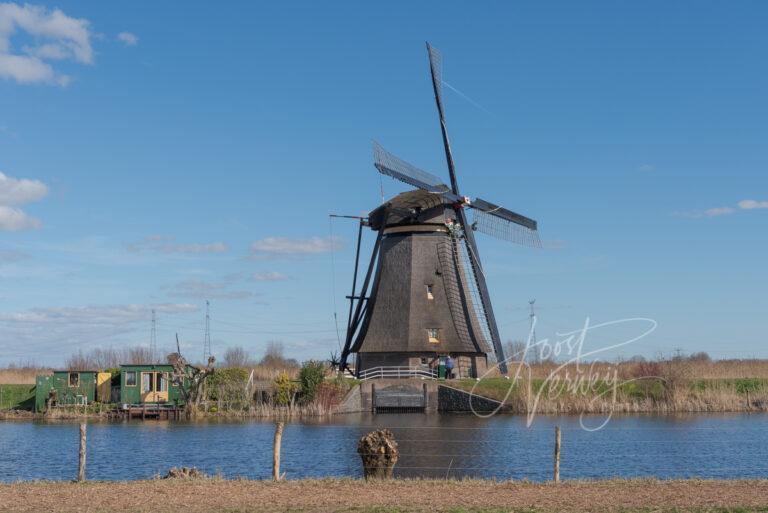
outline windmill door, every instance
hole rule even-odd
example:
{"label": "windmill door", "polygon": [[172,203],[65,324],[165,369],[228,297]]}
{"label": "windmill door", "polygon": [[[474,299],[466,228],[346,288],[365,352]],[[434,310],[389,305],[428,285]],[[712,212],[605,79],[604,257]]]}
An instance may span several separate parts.
{"label": "windmill door", "polygon": [[141,393],[141,401],[144,403],[168,402],[168,382],[169,378],[168,373],[153,371],[141,372],[141,382],[142,386]]}

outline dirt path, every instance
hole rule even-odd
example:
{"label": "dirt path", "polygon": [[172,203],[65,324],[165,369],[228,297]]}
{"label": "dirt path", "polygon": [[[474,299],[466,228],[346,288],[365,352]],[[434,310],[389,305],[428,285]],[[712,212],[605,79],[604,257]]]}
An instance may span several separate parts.
{"label": "dirt path", "polygon": [[0,511],[29,512],[119,512],[136,511],[200,513],[205,512],[327,512],[346,511],[378,513],[448,511],[453,512],[552,511],[665,511],[677,508],[686,511],[720,511],[724,508],[738,508],[742,511],[768,510],[768,481],[665,481],[645,480],[589,482],[572,482],[560,484],[500,483],[485,481],[458,481],[403,480],[373,483],[350,480],[312,480],[277,483],[240,480],[158,480],[126,483],[25,483],[0,485]]}

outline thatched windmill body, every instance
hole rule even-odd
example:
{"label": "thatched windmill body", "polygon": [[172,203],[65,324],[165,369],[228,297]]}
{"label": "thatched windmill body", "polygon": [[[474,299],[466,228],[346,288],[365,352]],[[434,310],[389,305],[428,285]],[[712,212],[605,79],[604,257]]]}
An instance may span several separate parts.
{"label": "thatched windmill body", "polygon": [[[479,198],[472,199],[460,193],[446,127],[441,91],[440,54],[427,43],[433,88],[438,112],[450,182],[447,186],[441,179],[398,158],[374,142],[374,163],[376,170],[417,188],[389,199],[361,221],[346,341],[341,357],[342,368],[347,368],[350,355],[356,354],[355,367],[358,374],[367,370],[381,367],[417,369],[433,363],[436,357],[450,355],[456,360],[459,375],[476,377],[485,373],[488,352],[494,352],[501,371],[506,372],[503,350],[474,234],[478,231],[506,240],[536,247],[540,246],[536,221]],[[359,289],[357,283],[361,234],[365,225],[378,233],[366,275]],[[468,209],[475,215],[471,224],[467,217]]]}

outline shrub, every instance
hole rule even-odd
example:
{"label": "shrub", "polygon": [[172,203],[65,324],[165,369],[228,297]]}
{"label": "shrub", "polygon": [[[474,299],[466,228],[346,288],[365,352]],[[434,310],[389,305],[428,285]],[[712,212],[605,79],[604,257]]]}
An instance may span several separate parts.
{"label": "shrub", "polygon": [[249,398],[246,392],[246,387],[249,378],[249,374],[247,370],[242,368],[228,368],[224,369],[220,369],[206,378],[205,387],[207,399],[211,400],[218,401],[219,406],[227,409],[248,407],[249,402]]}
{"label": "shrub", "polygon": [[332,381],[324,381],[317,386],[314,397],[314,402],[325,410],[329,410],[340,403],[347,391],[345,386],[336,380]]}
{"label": "shrub", "polygon": [[299,380],[304,399],[307,403],[313,401],[318,387],[325,380],[326,367],[324,363],[317,361],[311,360],[304,363],[299,373]]}
{"label": "shrub", "polygon": [[283,372],[276,377],[273,383],[274,391],[274,399],[276,404],[282,406],[292,405],[295,394],[297,393],[300,387],[298,383],[294,382],[287,373]]}
{"label": "shrub", "polygon": [[741,379],[737,379],[735,383],[736,387],[737,393],[741,394],[745,394],[751,392],[755,392],[759,391],[762,387],[763,381],[759,379],[749,378],[745,378]]}

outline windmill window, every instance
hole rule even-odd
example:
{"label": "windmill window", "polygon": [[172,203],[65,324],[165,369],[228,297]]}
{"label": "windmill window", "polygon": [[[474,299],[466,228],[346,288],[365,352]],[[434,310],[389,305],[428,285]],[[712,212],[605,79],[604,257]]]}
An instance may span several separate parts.
{"label": "windmill window", "polygon": [[428,339],[429,343],[436,344],[440,343],[440,330],[436,328],[431,328],[427,330],[428,334]]}
{"label": "windmill window", "polygon": [[136,386],[136,371],[127,371],[126,373],[125,382],[126,386]]}
{"label": "windmill window", "polygon": [[430,300],[434,300],[433,287],[434,286],[430,284],[426,286],[427,290],[427,299]]}
{"label": "windmill window", "polygon": [[79,377],[80,379],[79,373],[69,373],[68,379],[69,385],[69,387],[79,387],[80,382]]}

